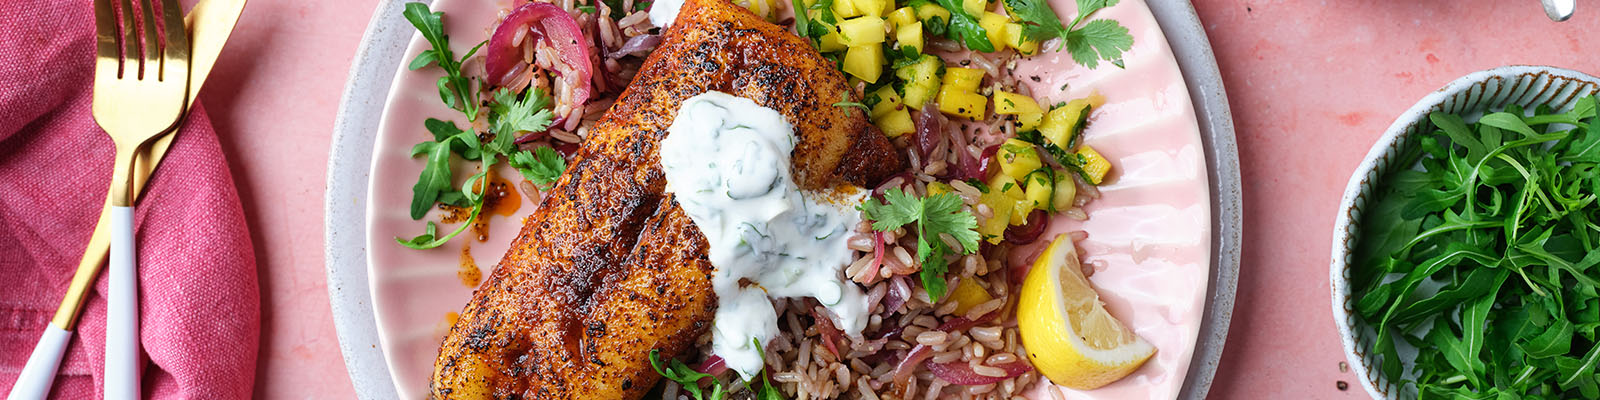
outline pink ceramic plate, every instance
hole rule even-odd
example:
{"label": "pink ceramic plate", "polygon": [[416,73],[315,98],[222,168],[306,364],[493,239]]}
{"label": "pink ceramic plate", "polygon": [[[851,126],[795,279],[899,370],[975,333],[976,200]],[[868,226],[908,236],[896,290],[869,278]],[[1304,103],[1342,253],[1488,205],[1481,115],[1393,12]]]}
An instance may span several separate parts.
{"label": "pink ceramic plate", "polygon": [[[1131,377],[1089,393],[1061,389],[1066,398],[1176,399],[1191,363],[1204,312],[1211,256],[1211,215],[1205,153],[1189,93],[1172,52],[1151,12],[1142,1],[1126,1],[1095,16],[1120,20],[1135,36],[1135,46],[1126,55],[1124,70],[1106,64],[1094,71],[1075,65],[1065,53],[1041,55],[1020,63],[1017,74],[1050,104],[1099,92],[1108,102],[1092,114],[1084,140],[1111,159],[1116,170],[1101,189],[1105,196],[1088,207],[1089,221],[1057,220],[1051,233],[1083,229],[1090,237],[1082,243],[1087,261],[1097,269],[1092,278],[1111,312],[1158,348],[1157,355]],[[373,152],[367,213],[368,276],[381,347],[400,398],[421,398],[425,393],[438,347],[452,316],[467,303],[473,291],[457,276],[463,257],[461,237],[435,250],[415,251],[393,243],[394,236],[412,237],[423,230],[423,222],[408,218],[408,203],[423,162],[408,156],[411,146],[429,137],[421,122],[429,117],[460,121],[460,113],[443,107],[436,90],[437,70],[407,71],[402,61],[386,103]],[[505,1],[436,0],[432,9],[446,12],[445,23],[458,55],[482,38]],[[534,203],[525,198],[523,207],[512,217],[492,217],[489,241],[471,241],[470,255],[484,275],[497,263]],[[414,36],[402,59],[410,61],[427,44]],[[1030,262],[1035,250],[1033,246],[1018,251],[1012,262]],[[1072,1],[1055,0],[1057,10],[1073,10]],[[471,170],[472,165],[461,165],[457,171]]]}

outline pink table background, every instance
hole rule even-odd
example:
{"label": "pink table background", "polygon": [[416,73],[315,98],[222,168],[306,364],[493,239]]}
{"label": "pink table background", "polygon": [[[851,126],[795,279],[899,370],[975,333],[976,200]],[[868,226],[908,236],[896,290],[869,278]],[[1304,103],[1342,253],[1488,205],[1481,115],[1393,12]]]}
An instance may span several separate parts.
{"label": "pink table background", "polygon": [[[1245,247],[1230,338],[1210,397],[1216,399],[1295,398],[1364,398],[1354,374],[1338,370],[1343,357],[1330,312],[1327,273],[1333,218],[1348,176],[1392,118],[1422,95],[1467,72],[1507,64],[1548,64],[1600,74],[1600,4],[1584,2],[1573,19],[1560,24],[1547,21],[1535,0],[1407,1],[1291,1],[1199,0],[1196,5],[1217,54],[1237,125],[1245,200]],[[376,1],[257,0],[251,2],[202,97],[214,121],[240,191],[256,248],[264,298],[262,348],[256,395],[265,398],[354,398],[332,325],[323,268],[322,201],[331,128],[349,65]],[[1349,382],[1348,391],[1337,390],[1337,381]]]}

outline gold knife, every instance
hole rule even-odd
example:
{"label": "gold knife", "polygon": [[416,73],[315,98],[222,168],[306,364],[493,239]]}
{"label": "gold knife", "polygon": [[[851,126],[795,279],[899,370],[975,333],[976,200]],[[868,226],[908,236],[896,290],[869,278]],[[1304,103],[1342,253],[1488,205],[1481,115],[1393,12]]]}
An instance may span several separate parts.
{"label": "gold knife", "polygon": [[[204,0],[195,5],[185,17],[185,24],[189,28],[191,37],[191,52],[190,83],[188,87],[188,108],[194,104],[197,96],[231,33],[247,0]],[[110,196],[106,204],[66,294],[51,323],[64,330],[70,331],[74,329],[87,293],[106,258],[109,247],[108,227]],[[164,156],[181,123],[146,146],[146,152],[138,155],[132,173],[134,182],[132,188],[135,198],[141,193],[151,174]]]}

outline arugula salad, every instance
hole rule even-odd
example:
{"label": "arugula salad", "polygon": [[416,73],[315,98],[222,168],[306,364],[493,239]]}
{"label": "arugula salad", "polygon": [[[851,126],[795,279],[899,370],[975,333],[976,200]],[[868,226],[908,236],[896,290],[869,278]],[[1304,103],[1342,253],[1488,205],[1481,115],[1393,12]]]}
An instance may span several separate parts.
{"label": "arugula salad", "polygon": [[[1596,122],[1597,96],[1579,99],[1571,111],[1561,113],[1544,106],[1529,111],[1513,105],[1468,123],[1463,116],[1434,111],[1417,144],[1393,161],[1399,170],[1388,174],[1362,221],[1362,238],[1353,257],[1351,282],[1357,314],[1378,330],[1374,349],[1382,359],[1380,369],[1391,381],[1415,384],[1420,398],[1489,399],[1547,399],[1600,398],[1600,271],[1600,196],[1600,124]],[[1414,357],[1400,350],[1402,342],[1416,349]]]}

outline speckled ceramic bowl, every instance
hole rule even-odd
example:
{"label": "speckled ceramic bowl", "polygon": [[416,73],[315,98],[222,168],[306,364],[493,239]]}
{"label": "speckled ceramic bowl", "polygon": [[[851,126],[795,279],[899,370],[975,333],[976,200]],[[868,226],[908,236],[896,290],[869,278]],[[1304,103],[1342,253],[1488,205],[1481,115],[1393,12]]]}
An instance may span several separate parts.
{"label": "speckled ceramic bowl", "polygon": [[[1334,230],[1331,262],[1332,308],[1350,367],[1362,377],[1361,384],[1375,399],[1414,399],[1417,395],[1414,385],[1397,385],[1379,371],[1380,358],[1371,351],[1377,332],[1354,312],[1354,301],[1349,284],[1352,257],[1358,242],[1363,211],[1384,176],[1389,170],[1394,157],[1418,142],[1418,133],[1429,126],[1427,115],[1435,110],[1461,114],[1471,122],[1486,112],[1498,111],[1513,103],[1529,109],[1539,105],[1548,105],[1559,110],[1568,110],[1577,99],[1600,91],[1600,79],[1580,72],[1559,68],[1535,66],[1506,66],[1469,74],[1424,97],[1400,116],[1386,131],[1352,175],[1342,199]],[[1396,341],[1401,353],[1415,352],[1405,341]]]}

